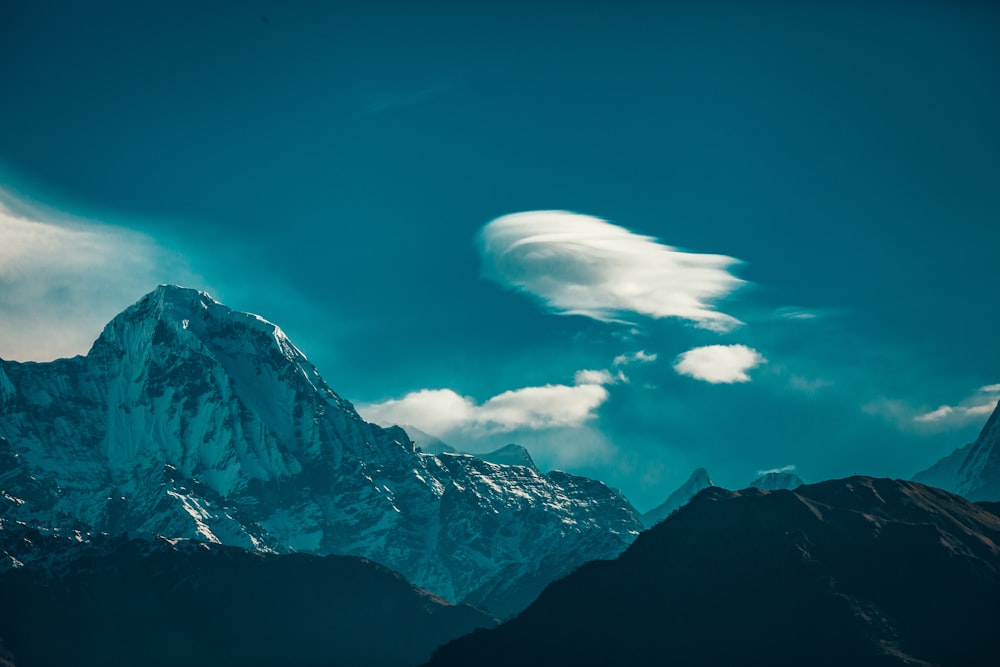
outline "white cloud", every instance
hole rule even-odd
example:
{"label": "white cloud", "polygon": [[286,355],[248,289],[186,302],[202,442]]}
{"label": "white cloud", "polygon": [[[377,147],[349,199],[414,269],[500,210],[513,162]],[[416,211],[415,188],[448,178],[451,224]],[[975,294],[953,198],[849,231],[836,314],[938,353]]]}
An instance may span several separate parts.
{"label": "white cloud", "polygon": [[748,371],[767,361],[758,351],[746,346],[738,345],[713,345],[695,348],[681,354],[673,367],[678,373],[711,383],[737,383],[750,381]]}
{"label": "white cloud", "polygon": [[941,405],[933,410],[918,413],[912,417],[913,421],[926,424],[951,424],[957,426],[972,420],[977,420],[992,413],[998,404],[995,394],[1000,391],[1000,384],[992,384],[981,387],[956,405]]}
{"label": "white cloud", "polygon": [[939,421],[951,415],[955,412],[955,408],[947,405],[943,405],[934,410],[915,416],[913,420],[920,422],[934,422]]}
{"label": "white cloud", "polygon": [[865,413],[880,416],[894,423],[903,430],[913,430],[917,432],[937,432],[962,428],[978,423],[982,424],[989,415],[997,408],[998,398],[996,394],[1000,387],[996,385],[987,385],[979,388],[954,404],[942,404],[933,409],[915,406],[911,403],[896,399],[883,398],[868,403],[861,407]]}
{"label": "white cloud", "polygon": [[934,410],[914,416],[914,420],[918,422],[929,423],[940,422],[951,419],[965,421],[970,418],[976,418],[991,414],[997,406],[997,401],[993,400],[989,402],[959,406],[955,406],[943,405]]}
{"label": "white cloud", "polygon": [[592,384],[584,384],[576,386],[552,385],[524,388],[505,392],[488,400],[481,406],[478,421],[488,430],[510,431],[521,427],[534,430],[557,427],[578,426],[595,416],[594,410],[607,400],[608,392],[603,386]]}
{"label": "white cloud", "polygon": [[462,396],[450,389],[423,389],[406,394],[402,399],[392,399],[379,403],[354,405],[365,420],[387,426],[398,424],[411,424],[422,430],[435,435],[441,435],[463,424],[475,422],[476,403],[470,398]]}
{"label": "white cloud", "polygon": [[684,252],[595,217],[562,211],[530,211],[503,216],[487,224],[480,232],[479,243],[485,277],[538,297],[548,308],[560,314],[578,314],[602,321],[618,321],[632,313],[657,318],[675,317],[687,320],[706,330],[729,331],[742,322],[715,309],[712,302],[732,292],[744,282],[727,271],[739,260],[726,256]]}
{"label": "white cloud", "polygon": [[974,416],[990,415],[996,408],[998,404],[998,401],[994,400],[993,401],[977,405],[961,408],[965,415]]}
{"label": "white cloud", "polygon": [[609,370],[602,369],[600,370],[583,370],[577,371],[574,377],[574,381],[576,385],[592,384],[601,385],[605,385],[616,384],[622,382],[628,382],[628,378],[620,371],[613,375]]}
{"label": "white cloud", "polygon": [[632,354],[624,354],[616,356],[613,361],[613,366],[617,366],[626,365],[632,363],[649,363],[655,361],[659,356],[655,353],[647,353],[643,350],[640,350]]}
{"label": "white cloud", "polygon": [[42,214],[0,190],[0,358],[42,361],[85,353],[108,321],[123,309],[160,283],[169,282],[191,283],[196,280],[181,257],[160,247],[149,237],[118,227],[64,220],[53,214]]}
{"label": "white cloud", "polygon": [[462,396],[450,389],[425,389],[383,402],[356,406],[359,412],[365,419],[382,425],[411,424],[424,431],[442,436],[458,431],[474,434],[502,433],[519,430],[537,430],[580,426],[596,416],[596,409],[606,401],[609,395],[604,385],[617,381],[610,373],[598,371],[582,371],[583,375],[577,374],[577,381],[583,381],[574,386],[555,384],[522,388],[501,393],[480,404],[471,398]]}
{"label": "white cloud", "polygon": [[765,470],[758,470],[757,473],[758,476],[762,476],[768,474],[777,474],[781,473],[792,472],[796,470],[796,465],[792,464],[778,468],[774,468]]}

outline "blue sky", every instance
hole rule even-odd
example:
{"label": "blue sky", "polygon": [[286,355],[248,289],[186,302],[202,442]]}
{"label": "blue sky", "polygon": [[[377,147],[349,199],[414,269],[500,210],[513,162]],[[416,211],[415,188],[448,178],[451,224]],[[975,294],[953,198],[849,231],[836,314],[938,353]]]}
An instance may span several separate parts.
{"label": "blue sky", "polygon": [[420,417],[450,443],[476,450],[515,441],[528,445],[540,463],[606,479],[644,510],[666,497],[697,466],[706,466],[717,483],[742,487],[761,469],[793,465],[806,481],[859,473],[905,477],[975,437],[998,393],[996,254],[1000,239],[1000,12],[988,3],[575,3],[344,3],[138,3],[11,2],[0,8],[0,357],[38,360],[85,352],[105,321],[160,282],[184,283],[279,323],[337,390],[371,418]]}

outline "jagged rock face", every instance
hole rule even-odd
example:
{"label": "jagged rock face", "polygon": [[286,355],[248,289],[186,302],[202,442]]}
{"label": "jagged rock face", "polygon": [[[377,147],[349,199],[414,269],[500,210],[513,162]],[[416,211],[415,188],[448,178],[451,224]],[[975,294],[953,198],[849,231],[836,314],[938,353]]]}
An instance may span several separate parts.
{"label": "jagged rock face", "polygon": [[995,409],[975,442],[957,449],[951,454],[943,458],[932,467],[918,473],[914,477],[915,481],[940,487],[963,496],[973,501],[1000,501],[1000,404]]}
{"label": "jagged rock face", "polygon": [[338,396],[278,327],[254,315],[235,312],[196,290],[162,286],[112,320],[87,356],[44,363],[0,363],[0,515],[47,527],[188,537],[264,551],[360,555],[394,568],[416,584],[456,602],[484,588],[510,589],[548,569],[547,562],[560,561],[565,572],[588,559],[613,557],[633,540],[641,525],[626,498],[596,481],[558,473],[542,474],[530,467],[489,463],[470,456],[435,456],[419,453],[401,428],[383,429],[363,421],[349,402]]}

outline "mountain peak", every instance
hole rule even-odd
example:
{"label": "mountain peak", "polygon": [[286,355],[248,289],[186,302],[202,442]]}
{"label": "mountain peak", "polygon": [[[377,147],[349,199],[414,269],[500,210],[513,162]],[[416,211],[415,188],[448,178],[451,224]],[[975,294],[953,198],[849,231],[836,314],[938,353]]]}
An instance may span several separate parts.
{"label": "mountain peak", "polygon": [[707,487],[710,486],[714,486],[710,478],[708,471],[703,467],[700,467],[694,470],[685,485],[701,484]]}
{"label": "mountain peak", "polygon": [[217,307],[227,308],[205,291],[169,284],[162,284],[143,296],[136,302],[121,313],[111,322],[109,326],[119,319],[133,320],[146,319],[189,319],[201,310]]}
{"label": "mountain peak", "polygon": [[[350,403],[340,398],[277,326],[255,315],[233,310],[198,290],[162,284],[112,320],[86,356],[41,364],[2,364],[0,381],[0,466],[6,492],[0,495],[0,514],[55,528],[84,527],[91,532],[150,534],[233,545],[256,550],[358,555],[389,565],[414,582],[452,600],[471,599],[506,613],[516,613],[549,581],[562,576],[585,561],[614,557],[638,534],[639,518],[623,496],[592,480],[529,470],[530,456],[517,445],[492,453],[508,465],[492,465],[472,456],[421,456],[402,429],[387,431],[363,421]],[[496,531],[498,517],[512,521],[513,530]]]}
{"label": "mountain peak", "polygon": [[791,490],[796,488],[803,484],[803,480],[798,476],[793,473],[785,471],[769,471],[762,474],[750,483],[750,487],[767,491],[780,490],[784,489]]}
{"label": "mountain peak", "polygon": [[998,404],[985,424],[976,441],[958,449],[940,460],[930,468],[916,474],[913,479],[919,482],[939,487],[963,496],[972,501],[993,501],[1000,500],[1000,404]]}
{"label": "mountain peak", "polygon": [[501,465],[514,465],[525,466],[537,470],[537,468],[528,450],[523,446],[511,443],[494,451],[484,454],[476,455],[481,459],[493,463]]}
{"label": "mountain peak", "polygon": [[689,502],[693,497],[706,488],[711,488],[715,486],[705,468],[701,467],[694,470],[685,483],[671,494],[664,503],[651,510],[642,516],[643,524],[647,529],[662,521],[675,511]]}
{"label": "mountain peak", "polygon": [[143,297],[143,299],[153,298],[164,302],[168,301],[174,303],[189,301],[196,299],[206,300],[214,304],[221,305],[208,292],[173,284],[160,284],[152,291]]}
{"label": "mountain peak", "polygon": [[280,355],[291,361],[298,363],[305,361],[305,355],[293,345],[281,328],[258,315],[234,310],[214,299],[209,293],[196,289],[167,284],[161,284],[118,315],[108,324],[90,352],[116,357],[141,355],[151,346],[211,348],[213,352],[246,353],[252,349],[257,352],[276,348]]}

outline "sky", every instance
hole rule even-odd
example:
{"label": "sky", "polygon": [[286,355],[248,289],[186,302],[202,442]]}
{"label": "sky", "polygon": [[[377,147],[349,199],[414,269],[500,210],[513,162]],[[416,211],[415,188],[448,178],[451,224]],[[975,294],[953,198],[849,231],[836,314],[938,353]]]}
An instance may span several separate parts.
{"label": "sky", "polygon": [[701,465],[718,484],[739,489],[764,470],[792,467],[807,482],[857,473],[905,478],[975,437],[1000,396],[999,314],[996,270],[1000,236],[1000,10],[992,3],[713,2],[424,2],[60,3],[13,0],[0,5],[0,358],[24,361],[84,354],[108,320],[162,282],[186,285],[280,324],[335,389],[373,422],[411,424],[467,451],[487,451],[512,441],[527,446],[540,466],[590,475],[621,489],[641,511],[656,505]]}

